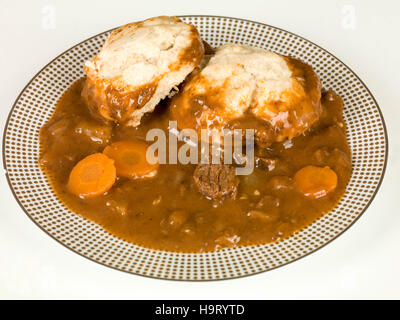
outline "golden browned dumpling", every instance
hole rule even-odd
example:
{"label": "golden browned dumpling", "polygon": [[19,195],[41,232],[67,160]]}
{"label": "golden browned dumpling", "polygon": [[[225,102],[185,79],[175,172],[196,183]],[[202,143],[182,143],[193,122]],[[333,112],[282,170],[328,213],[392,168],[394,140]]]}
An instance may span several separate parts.
{"label": "golden browned dumpling", "polygon": [[194,75],[189,79],[180,93],[173,97],[170,107],[171,117],[176,120],[179,128],[219,130],[223,128],[255,129],[256,141],[263,146],[267,146],[274,142],[292,138],[301,134],[317,121],[321,113],[321,85],[318,77],[310,66],[298,60],[282,56],[269,51],[244,45],[228,44],[217,49],[215,54],[201,72]]}
{"label": "golden browned dumpling", "polygon": [[204,49],[202,41],[196,28],[192,25],[184,23],[176,17],[167,17],[163,16],[128,24],[111,32],[99,53],[85,64],[85,71],[87,75],[87,80],[82,94],[93,113],[106,119],[132,126],[137,126],[145,113],[153,111],[159,101],[169,95],[186,77],[193,69],[199,65],[204,54]]}

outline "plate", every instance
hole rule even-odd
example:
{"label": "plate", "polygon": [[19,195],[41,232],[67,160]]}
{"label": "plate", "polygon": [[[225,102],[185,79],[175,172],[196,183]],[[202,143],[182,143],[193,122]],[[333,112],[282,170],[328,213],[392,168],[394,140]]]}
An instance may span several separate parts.
{"label": "plate", "polygon": [[9,184],[18,203],[30,219],[45,232],[66,247],[91,260],[115,269],[139,275],[163,279],[184,280],[211,280],[235,278],[259,273],[283,266],[318,250],[336,238],[356,222],[365,211],[375,196],[384,176],[388,150],[388,141],[384,120],[377,103],[369,90],[359,77],[342,62],[327,51],[307,40],[290,32],[261,23],[235,18],[212,16],[181,16],[182,21],[196,25],[204,40],[216,47],[228,42],[247,44],[271,50],[280,54],[294,56],[312,65],[319,76],[325,88],[331,88],[342,97],[344,104],[344,117],[348,127],[347,137],[352,151],[353,172],[345,193],[336,207],[311,225],[288,238],[271,244],[224,249],[216,252],[204,253],[179,253],[153,250],[138,246],[115,237],[97,225],[70,211],[58,200],[45,176],[38,166],[39,146],[39,130],[50,117],[60,96],[76,79],[83,76],[83,64],[100,50],[110,31],[103,32],[70,48],[48,64],[31,80],[19,95],[9,115],[5,128],[3,144],[3,162]]}

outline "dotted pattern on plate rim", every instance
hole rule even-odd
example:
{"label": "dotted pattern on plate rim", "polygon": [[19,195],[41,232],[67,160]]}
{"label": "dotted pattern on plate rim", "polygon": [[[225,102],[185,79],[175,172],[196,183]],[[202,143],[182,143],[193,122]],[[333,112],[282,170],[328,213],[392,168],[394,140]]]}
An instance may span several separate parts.
{"label": "dotted pattern on plate rim", "polygon": [[99,226],[69,211],[55,196],[37,163],[39,152],[38,132],[41,127],[50,117],[60,96],[76,79],[83,76],[83,63],[98,52],[109,33],[100,34],[72,48],[60,56],[43,69],[24,90],[18,99],[9,119],[3,147],[5,164],[11,187],[24,210],[40,227],[67,247],[95,261],[117,269],[141,275],[165,279],[188,280],[213,280],[239,277],[269,270],[297,259],[319,248],[334,238],[351,225],[363,211],[378,188],[384,170],[387,151],[384,124],[377,107],[367,89],[349,69],[330,54],[304,39],[273,27],[253,22],[231,18],[199,16],[185,16],[183,20],[196,26],[205,40],[215,47],[230,42],[247,44],[271,50],[281,54],[294,56],[312,65],[320,77],[325,88],[332,88],[344,99],[344,116],[348,126],[348,136],[353,158],[353,173],[345,194],[335,209],[308,227],[287,239],[272,244],[228,249],[210,253],[192,254],[151,250],[126,242],[109,234]]}

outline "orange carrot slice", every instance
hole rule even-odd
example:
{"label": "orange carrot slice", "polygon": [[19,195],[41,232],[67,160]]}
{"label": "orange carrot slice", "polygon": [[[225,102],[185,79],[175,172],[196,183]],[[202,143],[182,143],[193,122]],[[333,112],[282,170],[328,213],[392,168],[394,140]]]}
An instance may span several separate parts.
{"label": "orange carrot slice", "polygon": [[114,160],[118,176],[130,178],[131,179],[146,178],[155,176],[159,165],[158,163],[152,164],[149,163],[146,158],[146,152],[149,145],[147,143],[139,141],[120,141],[112,144],[104,149],[103,153],[110,158]]}
{"label": "orange carrot slice", "polygon": [[309,198],[314,199],[320,198],[325,196],[329,193],[333,191],[337,186],[337,176],[335,172],[327,166],[325,167],[310,166],[303,167],[303,168],[296,172],[294,179],[294,184],[295,188]]}
{"label": "orange carrot slice", "polygon": [[114,165],[114,161],[101,153],[97,153],[88,156],[77,163],[70,173],[67,189],[72,193],[83,198],[92,198],[103,194],[112,187],[116,179],[116,169]]}

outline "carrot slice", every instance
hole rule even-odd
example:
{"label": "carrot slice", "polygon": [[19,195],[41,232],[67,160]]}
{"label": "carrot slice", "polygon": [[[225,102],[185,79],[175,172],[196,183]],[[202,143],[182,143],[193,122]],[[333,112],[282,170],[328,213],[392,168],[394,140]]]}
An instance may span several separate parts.
{"label": "carrot slice", "polygon": [[97,153],[88,156],[77,163],[70,173],[67,189],[72,193],[83,198],[92,198],[103,194],[112,187],[116,179],[116,169],[114,165],[114,161],[101,153]]}
{"label": "carrot slice", "polygon": [[320,198],[325,196],[329,193],[333,191],[337,186],[337,176],[335,172],[327,166],[325,167],[310,166],[303,167],[303,168],[296,172],[294,179],[294,184],[295,188],[309,198],[314,199]]}
{"label": "carrot slice", "polygon": [[118,176],[125,177],[132,179],[151,177],[156,175],[159,163],[151,164],[146,160],[146,152],[149,145],[147,143],[139,141],[120,141],[112,144],[104,149],[103,153],[107,156],[114,160]]}

